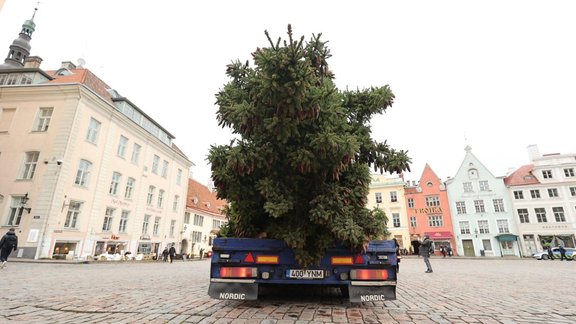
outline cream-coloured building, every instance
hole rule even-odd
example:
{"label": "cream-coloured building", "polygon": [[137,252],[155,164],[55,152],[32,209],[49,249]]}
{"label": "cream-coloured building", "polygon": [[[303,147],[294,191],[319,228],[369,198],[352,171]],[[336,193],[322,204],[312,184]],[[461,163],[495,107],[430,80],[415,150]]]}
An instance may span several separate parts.
{"label": "cream-coloured building", "polygon": [[30,56],[30,41],[35,25],[32,19],[25,22],[19,36],[10,47],[8,56],[0,69],[0,235],[13,226],[19,238],[18,250],[11,257],[32,258],[85,258],[108,253],[126,253],[152,255],[165,246],[174,243],[179,251],[186,201],[189,168],[194,164],[173,144],[174,137],[128,99],[123,97],[87,69],[65,61],[60,69],[53,71],[40,70],[41,58]]}
{"label": "cream-coloured building", "polygon": [[387,227],[391,234],[389,239],[396,238],[399,244],[401,249],[409,249],[410,245],[410,241],[409,224],[407,218],[407,213],[404,194],[404,188],[405,184],[403,179],[396,175],[385,175],[373,174],[368,198],[367,208],[371,209],[377,207],[384,210],[388,218]]}

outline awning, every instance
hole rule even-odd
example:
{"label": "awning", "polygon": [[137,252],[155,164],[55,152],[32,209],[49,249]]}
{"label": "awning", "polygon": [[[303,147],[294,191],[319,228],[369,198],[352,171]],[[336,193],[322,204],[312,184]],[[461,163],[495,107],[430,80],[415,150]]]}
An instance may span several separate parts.
{"label": "awning", "polygon": [[440,239],[451,239],[453,236],[451,232],[447,231],[440,231],[436,232],[425,232],[424,234],[429,236],[431,240]]}
{"label": "awning", "polygon": [[519,236],[512,234],[500,234],[495,236],[496,237],[498,241],[505,242],[510,242],[517,241],[517,237]]}

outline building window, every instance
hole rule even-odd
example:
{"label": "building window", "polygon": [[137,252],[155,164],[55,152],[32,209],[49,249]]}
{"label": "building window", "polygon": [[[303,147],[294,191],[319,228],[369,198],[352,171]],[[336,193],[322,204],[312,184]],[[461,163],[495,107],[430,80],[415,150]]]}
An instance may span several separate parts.
{"label": "building window", "polygon": [[161,217],[155,217],[155,219],[153,227],[153,234],[154,236],[158,236],[159,234],[159,229]]}
{"label": "building window", "polygon": [[189,212],[185,212],[184,223],[185,224],[190,224],[190,214]]}
{"label": "building window", "polygon": [[397,228],[401,226],[400,221],[400,214],[398,213],[392,213],[393,227],[395,227]]}
{"label": "building window", "polygon": [[524,191],[514,191],[514,198],[518,200],[520,199],[524,199],[523,192]]}
{"label": "building window", "polygon": [[12,108],[2,108],[2,113],[0,117],[0,132],[8,132],[11,126],[15,113],[16,109]]}
{"label": "building window", "polygon": [[504,206],[503,199],[493,199],[494,211],[497,212],[505,212]]}
{"label": "building window", "polygon": [[489,184],[487,180],[481,180],[483,181],[479,181],[479,185],[480,191],[489,191],[490,189]]}
{"label": "building window", "polygon": [[75,180],[75,184],[80,186],[87,187],[88,185],[89,180],[90,176],[92,163],[86,160],[81,160],[79,166]]}
{"label": "building window", "polygon": [[574,177],[575,175],[574,168],[565,168],[564,171],[565,177]]}
{"label": "building window", "polygon": [[125,156],[126,150],[128,143],[128,138],[124,137],[125,136],[120,136],[119,142],[117,150],[117,155],[122,158],[126,157]]}
{"label": "building window", "polygon": [[468,221],[460,221],[459,224],[460,230],[460,234],[470,234],[470,226]]}
{"label": "building window", "polygon": [[97,144],[98,137],[101,125],[101,123],[95,119],[91,117],[86,137],[86,140],[91,143],[96,144]]}
{"label": "building window", "polygon": [[497,220],[498,232],[499,233],[510,233],[509,228],[508,221],[504,219],[500,219],[502,220]]}
{"label": "building window", "polygon": [[167,177],[169,162],[165,160],[164,159],[163,163],[161,175],[164,179],[165,178]]}
{"label": "building window", "polygon": [[149,186],[149,188],[147,196],[147,205],[152,205],[154,197],[155,189],[157,189],[153,186]]}
{"label": "building window", "polygon": [[176,220],[171,220],[169,235],[170,237],[174,237],[175,230]]}
{"label": "building window", "polygon": [[483,239],[482,241],[483,249],[486,251],[490,251],[492,250],[491,241],[490,239]]}
{"label": "building window", "polygon": [[376,204],[377,203],[382,203],[382,194],[379,192],[375,193]]}
{"label": "building window", "polygon": [[164,190],[159,190],[158,199],[157,204],[158,208],[163,208],[163,200],[165,192]]}
{"label": "building window", "polygon": [[182,169],[178,169],[177,172],[176,183],[177,185],[181,185],[182,175]]}
{"label": "building window", "polygon": [[121,174],[117,172],[113,172],[111,183],[109,190],[109,194],[113,195],[117,195],[118,189],[119,184],[121,180]]}
{"label": "building window", "polygon": [[547,188],[548,194],[548,195],[550,198],[554,198],[559,197],[557,188],[549,188],[548,190]]}
{"label": "building window", "polygon": [[125,195],[124,198],[129,199],[133,198],[132,197],[135,184],[135,179],[130,177],[127,180],[125,191]]}
{"label": "building window", "polygon": [[486,220],[480,220],[478,221],[478,225],[479,233],[482,234],[488,234],[490,233],[488,221]]}
{"label": "building window", "polygon": [[136,164],[138,164],[141,150],[141,146],[139,144],[135,143],[134,142],[133,149],[131,159],[131,163]]}
{"label": "building window", "polygon": [[529,218],[529,216],[528,209],[522,208],[520,209],[518,209],[517,212],[519,217],[520,223],[530,223]]}
{"label": "building window", "polygon": [[113,218],[113,216],[115,209],[111,208],[106,208],[106,210],[103,224],[102,229],[103,232],[109,232],[111,229]]}
{"label": "building window", "polygon": [[417,226],[417,218],[415,216],[411,216],[410,219],[410,223],[412,228],[416,228]]}
{"label": "building window", "polygon": [[144,215],[144,219],[142,229],[142,234],[147,234],[150,220],[151,216],[152,215]]}
{"label": "building window", "polygon": [[466,209],[466,205],[464,201],[458,201],[457,203],[456,201],[456,206],[457,214],[465,214],[467,213]]}
{"label": "building window", "polygon": [[443,226],[443,222],[442,215],[429,215],[428,218],[428,222],[430,227],[439,227]]}
{"label": "building window", "polygon": [[24,210],[23,207],[23,196],[19,197],[12,197],[12,200],[7,225],[10,226],[19,226],[22,216]]}
{"label": "building window", "polygon": [[20,177],[21,180],[29,180],[33,179],[37,165],[38,160],[39,156],[39,152],[26,152],[25,154],[25,158],[24,163]]}
{"label": "building window", "polygon": [[390,194],[390,201],[393,202],[397,202],[397,192],[395,191],[391,191]]}
{"label": "building window", "polygon": [[82,203],[80,202],[71,200],[68,206],[68,210],[64,224],[64,228],[71,229],[75,229],[77,228],[77,224],[80,214]]}
{"label": "building window", "polygon": [[482,200],[474,200],[474,204],[476,213],[484,213],[485,211],[484,201]]}
{"label": "building window", "polygon": [[576,196],[576,187],[571,187],[569,188],[571,196],[574,196],[572,197]]}
{"label": "building window", "polygon": [[130,211],[126,210],[123,210],[122,212],[120,221],[119,226],[119,233],[126,233],[129,215]]}
{"label": "building window", "polygon": [[546,223],[547,221],[546,212],[544,208],[535,208],[535,212],[537,219],[538,223]]}
{"label": "building window", "polygon": [[155,154],[153,158],[152,169],[152,173],[157,174],[158,172],[160,157],[156,155]]}
{"label": "building window", "polygon": [[33,130],[37,132],[45,132],[48,130],[51,119],[51,117],[53,112],[53,108],[40,108]]}
{"label": "building window", "polygon": [[464,192],[473,192],[473,190],[472,183],[470,182],[464,182],[463,185]]}
{"label": "building window", "polygon": [[193,225],[202,227],[203,225],[204,217],[200,215],[195,214],[194,217],[194,221]]}
{"label": "building window", "polygon": [[213,229],[217,229],[221,227],[222,223],[222,221],[215,219],[213,219],[213,223],[212,227]]}
{"label": "building window", "polygon": [[408,207],[409,208],[414,208],[414,200],[413,198],[409,198],[407,199]]}
{"label": "building window", "polygon": [[426,206],[429,207],[436,207],[440,206],[440,203],[439,196],[428,196],[424,199],[426,199]]}
{"label": "building window", "polygon": [[551,170],[543,170],[542,173],[543,178],[546,179],[552,179],[552,174]]}
{"label": "building window", "polygon": [[563,207],[552,207],[553,212],[555,217],[556,222],[566,222],[565,216],[564,212]]}
{"label": "building window", "polygon": [[194,243],[200,243],[202,239],[202,232],[194,231],[193,230],[191,237],[191,241]]}
{"label": "building window", "polygon": [[173,212],[177,212],[178,211],[179,201],[179,196],[177,195],[174,196],[173,208]]}
{"label": "building window", "polygon": [[535,190],[530,190],[531,197],[534,199],[536,199],[541,198],[540,193],[541,192],[537,189],[533,189]]}

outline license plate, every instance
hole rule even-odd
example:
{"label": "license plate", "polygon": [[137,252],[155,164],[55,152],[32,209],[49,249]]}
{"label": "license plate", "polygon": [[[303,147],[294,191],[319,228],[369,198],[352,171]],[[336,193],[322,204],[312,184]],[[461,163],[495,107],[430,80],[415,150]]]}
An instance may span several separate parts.
{"label": "license plate", "polygon": [[291,269],[286,271],[286,275],[288,278],[299,279],[323,279],[324,277],[324,271],[322,270],[311,270],[295,269]]}

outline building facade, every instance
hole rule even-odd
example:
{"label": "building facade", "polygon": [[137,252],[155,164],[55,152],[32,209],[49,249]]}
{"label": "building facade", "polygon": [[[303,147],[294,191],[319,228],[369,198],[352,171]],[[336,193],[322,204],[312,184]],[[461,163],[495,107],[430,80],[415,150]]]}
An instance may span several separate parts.
{"label": "building facade", "polygon": [[508,190],[504,184],[503,178],[494,176],[471,152],[471,147],[465,147],[466,155],[459,169],[454,177],[446,181],[446,185],[456,239],[457,248],[460,253],[466,256],[521,256],[516,223],[512,213],[512,207],[509,197]]}
{"label": "building facade", "polygon": [[52,71],[40,70],[41,58],[29,56],[31,37],[35,27],[32,19],[24,23],[19,37],[10,47],[8,56],[0,68],[0,224],[5,231],[14,226],[19,237],[19,245],[16,257],[29,258],[87,258],[106,253],[126,253],[153,255],[164,245],[180,243],[187,190],[187,175],[192,163],[173,143],[175,137],[127,99],[123,97],[87,69],[65,61],[60,69]]}
{"label": "building facade", "polygon": [[405,195],[406,209],[408,213],[408,217],[410,237],[411,251],[417,254],[419,250],[420,243],[425,235],[429,235],[434,244],[435,254],[440,255],[440,247],[452,248],[453,255],[458,255],[458,251],[453,232],[453,225],[447,191],[444,184],[431,168],[428,164],[426,164],[418,185],[412,184],[407,184]]}
{"label": "building facade", "polygon": [[383,210],[386,214],[388,218],[387,227],[390,233],[390,238],[396,238],[401,249],[408,249],[410,245],[409,236],[408,224],[406,216],[406,209],[404,201],[404,181],[398,176],[374,174],[370,185],[367,206],[370,209],[377,207]]}
{"label": "building facade", "polygon": [[219,232],[221,226],[226,224],[227,220],[223,210],[227,204],[226,201],[217,198],[215,192],[211,190],[206,186],[201,184],[195,180],[189,178],[188,183],[188,188],[182,245],[182,253],[194,256],[199,256],[201,251],[207,253],[212,251],[213,240]]}
{"label": "building facade", "polygon": [[551,246],[576,247],[576,154],[552,154],[540,155],[537,145],[532,145],[527,148],[531,164],[523,166],[518,169],[505,178],[505,183],[508,188],[518,226],[523,256],[530,256],[536,252],[542,251]]}

